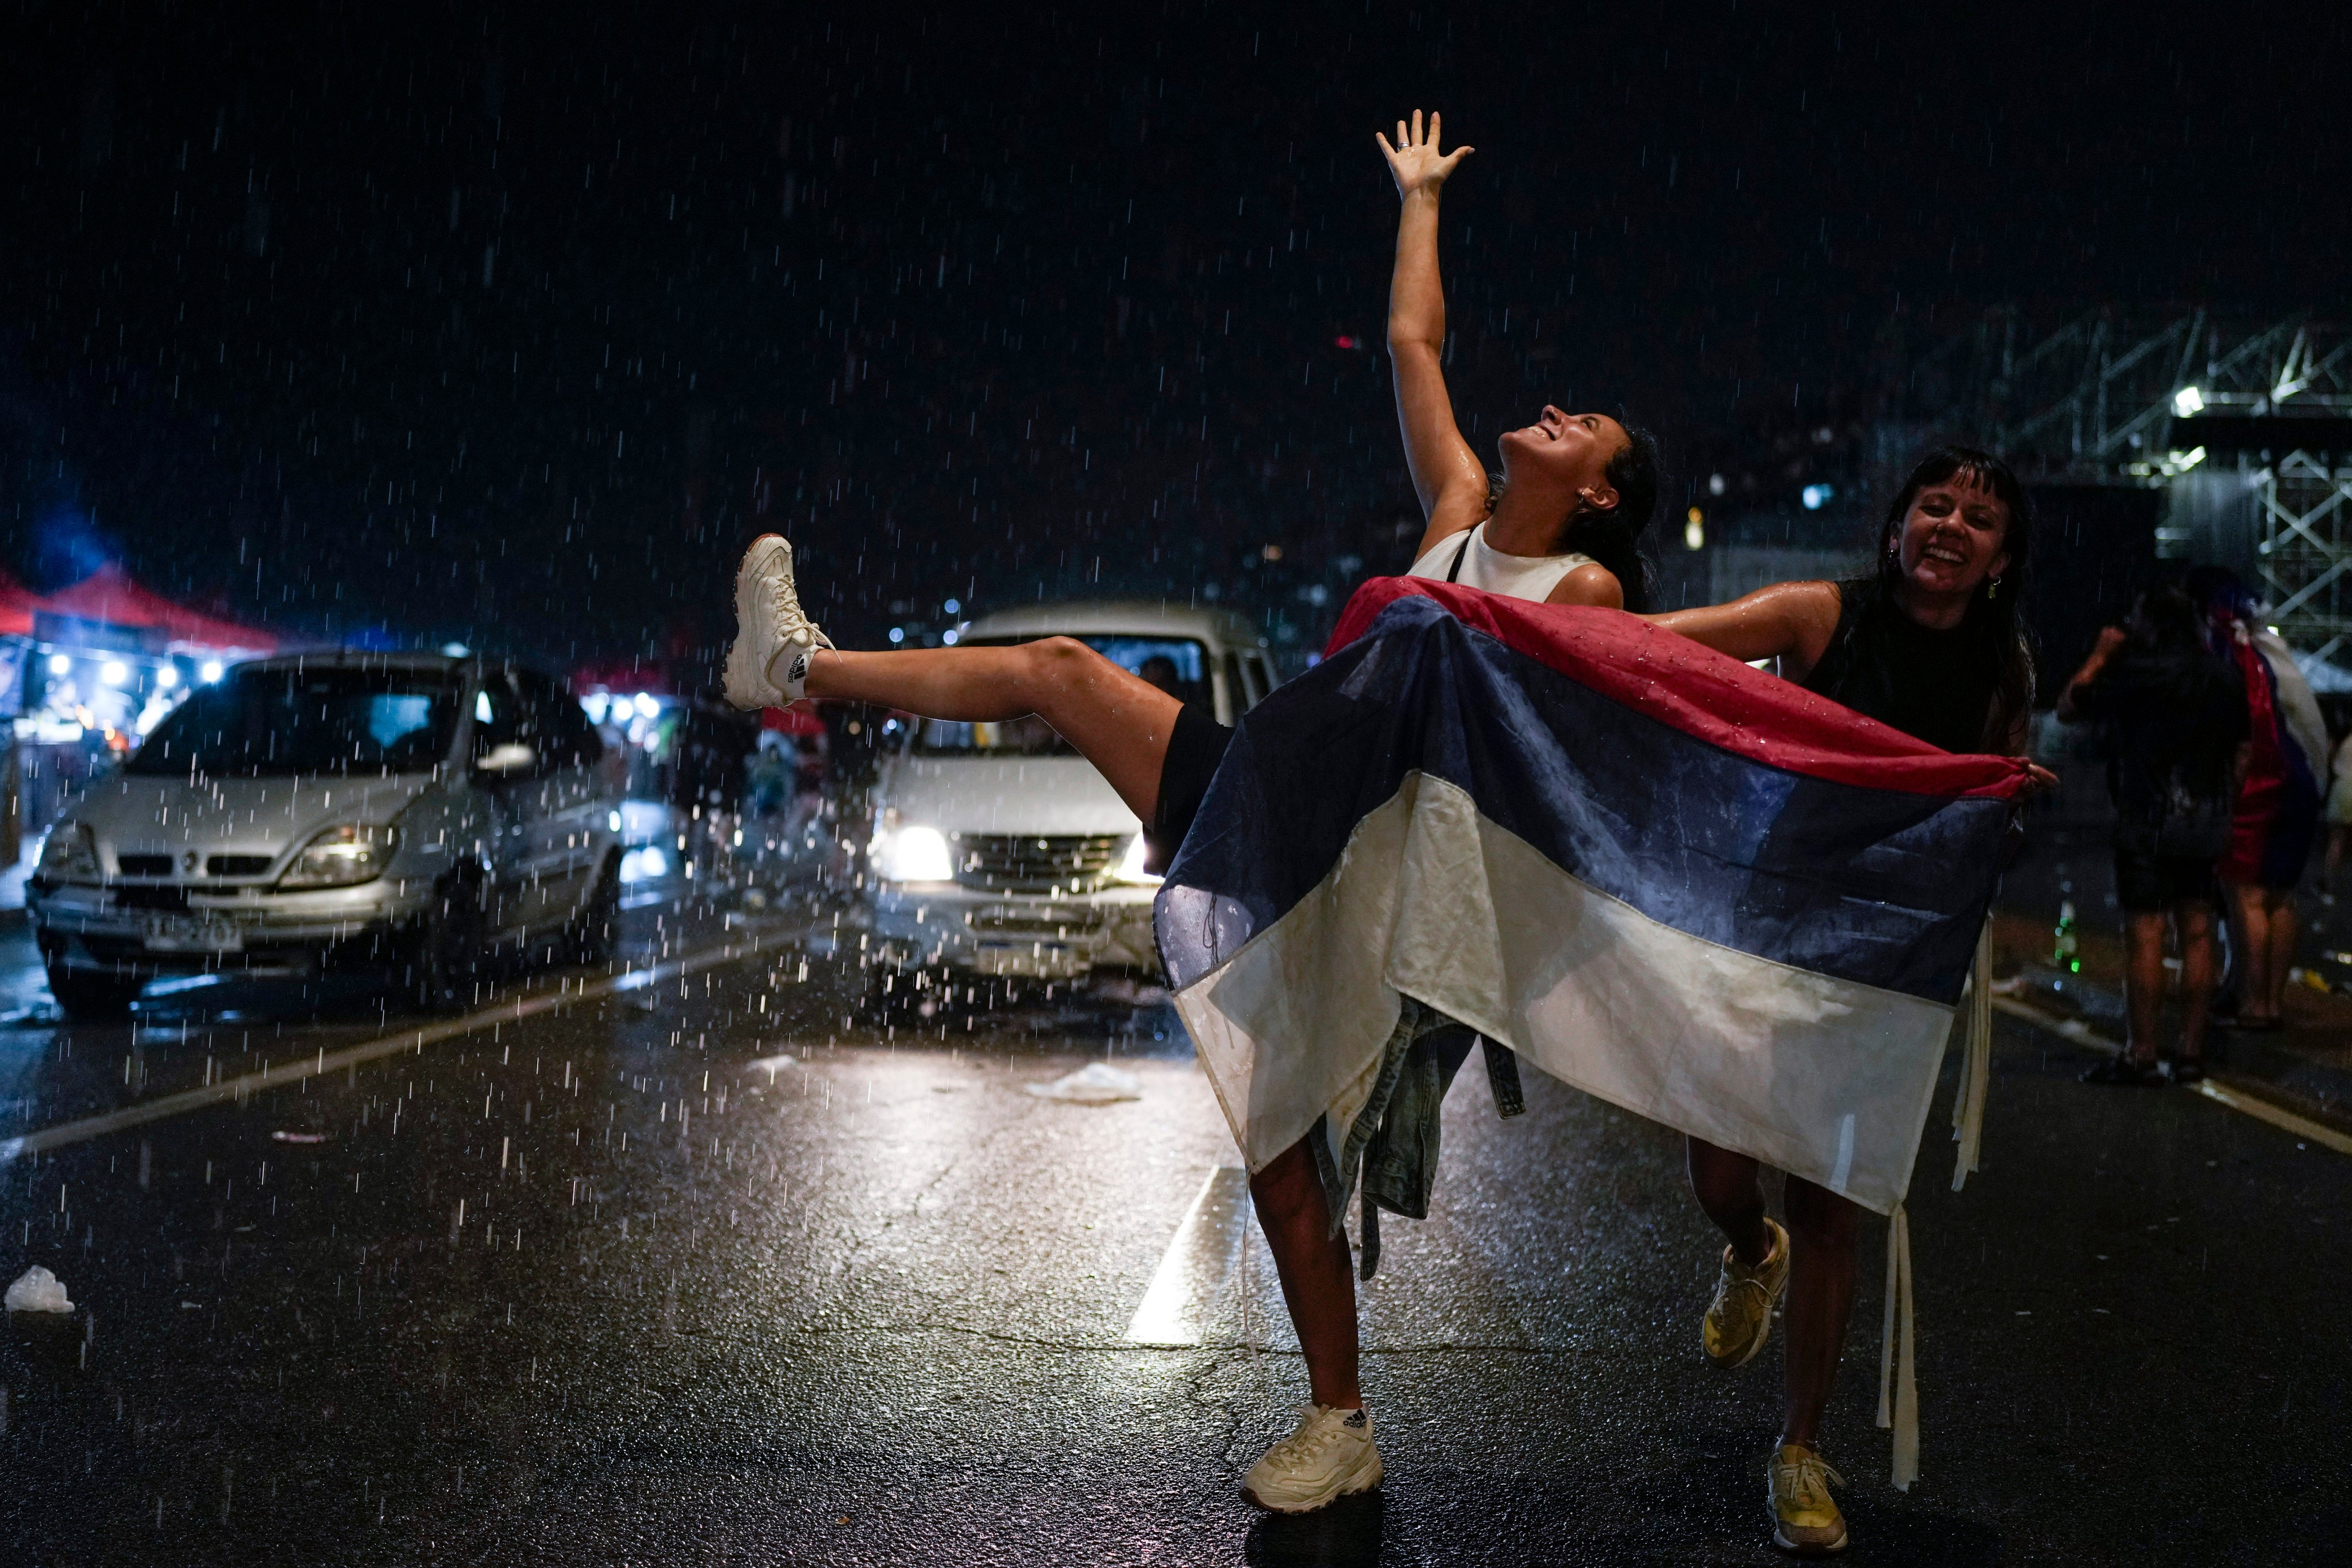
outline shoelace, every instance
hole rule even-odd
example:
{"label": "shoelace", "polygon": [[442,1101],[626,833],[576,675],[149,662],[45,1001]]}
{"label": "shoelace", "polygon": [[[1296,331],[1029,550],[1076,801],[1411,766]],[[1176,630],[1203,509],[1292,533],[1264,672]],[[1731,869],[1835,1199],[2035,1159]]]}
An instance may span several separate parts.
{"label": "shoelace", "polygon": [[1337,1439],[1339,1427],[1345,1416],[1333,1420],[1320,1419],[1318,1408],[1310,1404],[1298,1407],[1302,1415],[1307,1417],[1299,1428],[1272,1449],[1266,1457],[1285,1464],[1306,1459]]}
{"label": "shoelace", "polygon": [[817,647],[833,648],[831,639],[817,630],[799,604],[795,586],[792,581],[780,574],[771,578],[767,584],[773,617],[780,626],[797,622],[814,640],[808,645],[811,651]]}
{"label": "shoelace", "polygon": [[1727,1310],[1730,1310],[1733,1295],[1743,1287],[1753,1292],[1756,1299],[1756,1311],[1769,1311],[1772,1296],[1763,1281],[1763,1265],[1752,1270],[1738,1262],[1736,1256],[1727,1251],[1723,1279],[1718,1287],[1718,1294]]}
{"label": "shoelace", "polygon": [[1832,1504],[1827,1489],[1830,1485],[1843,1487],[1846,1484],[1843,1478],[1818,1454],[1807,1453],[1791,1464],[1777,1460],[1775,1466],[1796,1472],[1788,1489],[1794,1503],[1801,1507],[1818,1508]]}

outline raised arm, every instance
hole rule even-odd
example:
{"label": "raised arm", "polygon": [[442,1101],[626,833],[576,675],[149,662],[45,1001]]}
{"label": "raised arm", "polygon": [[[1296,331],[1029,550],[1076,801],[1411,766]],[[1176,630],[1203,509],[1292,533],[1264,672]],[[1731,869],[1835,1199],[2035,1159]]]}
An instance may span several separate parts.
{"label": "raised arm", "polygon": [[1410,122],[1399,121],[1395,145],[1376,133],[1402,199],[1387,328],[1397,405],[1409,469],[1428,524],[1415,555],[1423,554],[1439,541],[1474,526],[1485,515],[1487,481],[1484,468],[1458,429],[1444,377],[1444,308],[1437,254],[1439,200],[1443,184],[1472,148],[1460,146],[1448,155],[1439,153],[1440,118],[1431,113],[1424,134],[1422,112],[1416,110]]}

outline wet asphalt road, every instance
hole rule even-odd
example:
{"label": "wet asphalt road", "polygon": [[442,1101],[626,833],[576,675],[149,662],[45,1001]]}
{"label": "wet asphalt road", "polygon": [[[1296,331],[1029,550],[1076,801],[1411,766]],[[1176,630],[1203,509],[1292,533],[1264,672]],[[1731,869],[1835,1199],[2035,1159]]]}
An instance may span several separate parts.
{"label": "wet asphalt road", "polygon": [[[1365,1289],[1366,1383],[1389,1472],[1383,1490],[1305,1520],[1265,1519],[1237,1498],[1236,1479],[1305,1393],[1262,1246],[1244,1228],[1233,1145],[1171,1013],[1144,997],[1068,996],[929,1018],[885,1038],[849,1016],[856,978],[823,909],[719,910],[656,902],[628,914],[630,980],[563,970],[518,977],[449,1038],[404,1045],[430,1024],[345,994],[311,1009],[216,987],[155,1000],[140,1028],[57,1025],[19,968],[0,1043],[0,1136],[15,1136],[227,1081],[226,1100],[0,1164],[0,1270],[51,1266],[82,1310],[62,1325],[17,1317],[1,1353],[0,1533],[17,1563],[1768,1563],[1759,1461],[1778,1420],[1778,1354],[1727,1376],[1703,1366],[1696,1340],[1717,1246],[1684,1190],[1675,1138],[1538,1078],[1526,1118],[1501,1123],[1476,1072],[1453,1096],[1436,1215],[1389,1226],[1381,1276]],[[1860,1563],[2341,1562],[2352,1531],[2352,1356],[2341,1331],[2352,1161],[2184,1093],[2083,1089],[2074,1048],[2004,1021],[1982,1172],[1953,1195],[1939,1104],[1913,1189],[1926,1473],[1908,1496],[1891,1491],[1874,1410],[1883,1226],[1869,1226],[1856,1326],[1829,1429]],[[1139,1100],[1083,1107],[1024,1091],[1107,1053],[1140,1079]],[[375,1042],[385,1055],[239,1095],[234,1079]]]}

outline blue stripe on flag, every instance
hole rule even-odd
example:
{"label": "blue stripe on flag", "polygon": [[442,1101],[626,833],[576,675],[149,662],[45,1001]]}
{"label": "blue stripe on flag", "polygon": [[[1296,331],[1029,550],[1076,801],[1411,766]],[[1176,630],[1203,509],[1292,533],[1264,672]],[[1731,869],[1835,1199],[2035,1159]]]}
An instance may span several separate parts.
{"label": "blue stripe on flag", "polygon": [[1957,1001],[1990,892],[1989,875],[2010,810],[2000,799],[1941,797],[1821,781],[1742,757],[1605,698],[1542,662],[1463,626],[1434,601],[1414,595],[1389,605],[1364,637],[1271,696],[1245,719],[1170,871],[1157,920],[1162,954],[1176,986],[1190,985],[1310,892],[1331,871],[1357,822],[1392,796],[1412,770],[1449,780],[1472,794],[1483,816],[1528,842],[1571,876],[1664,924],[1729,948],[1822,973],[1946,1003]]}

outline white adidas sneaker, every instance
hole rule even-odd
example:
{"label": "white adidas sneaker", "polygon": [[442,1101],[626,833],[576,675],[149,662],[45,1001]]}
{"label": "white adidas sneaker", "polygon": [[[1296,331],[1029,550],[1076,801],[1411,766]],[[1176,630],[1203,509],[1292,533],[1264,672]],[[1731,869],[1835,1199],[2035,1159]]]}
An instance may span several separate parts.
{"label": "white adidas sneaker", "polygon": [[810,656],[818,648],[835,647],[804,614],[796,595],[791,546],[782,537],[769,533],[754,541],[740,563],[736,583],[738,633],[727,654],[724,679],[725,696],[735,708],[745,710],[782,707],[801,700]]}
{"label": "white adidas sneaker", "polygon": [[1270,1448],[1244,1478],[1243,1493],[1249,1501],[1272,1511],[1298,1514],[1323,1508],[1339,1497],[1376,1488],[1383,1473],[1368,1412],[1308,1404],[1300,1406],[1301,1420],[1292,1434]]}

